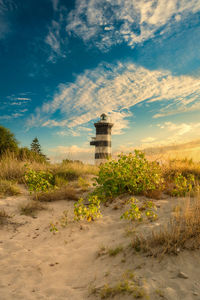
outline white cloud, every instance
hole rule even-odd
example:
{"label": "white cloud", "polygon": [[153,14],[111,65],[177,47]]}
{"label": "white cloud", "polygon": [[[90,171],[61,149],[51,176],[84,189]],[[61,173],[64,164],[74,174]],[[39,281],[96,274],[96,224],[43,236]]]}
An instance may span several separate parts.
{"label": "white cloud", "polygon": [[58,22],[54,20],[53,20],[50,27],[49,26],[49,30],[48,34],[45,39],[46,44],[50,47],[51,51],[51,52],[48,58],[48,61],[55,62],[57,57],[66,57],[66,56],[62,49],[62,45],[63,41],[60,34],[61,29],[61,25],[58,20]]}
{"label": "white cloud", "polygon": [[175,132],[175,136],[173,136],[174,139],[174,137],[178,138],[178,137],[186,134],[189,133],[191,134],[192,132],[196,131],[196,129],[200,127],[200,123],[185,123],[177,124],[170,122],[166,122],[162,125],[158,124],[158,128],[159,127],[162,129],[167,129],[168,131]]}
{"label": "white cloud", "polygon": [[15,100],[24,101],[31,101],[31,98],[24,98],[18,97],[14,99],[17,99]]}
{"label": "white cloud", "polygon": [[[161,101],[166,102],[166,110],[171,109],[174,104],[178,110],[179,107],[186,109],[184,111],[191,110],[192,106],[196,109],[199,102],[200,90],[200,79],[187,76],[173,76],[169,71],[151,71],[142,67],[138,67],[131,63],[117,63],[116,65],[100,64],[95,70],[87,70],[82,74],[78,75],[74,83],[64,84],[60,85],[59,89],[53,100],[45,103],[40,109],[39,107],[28,123],[28,127],[36,126],[61,127],[74,130],[83,125],[88,127],[88,122],[97,118],[104,112],[109,114],[112,120],[115,124],[113,130],[113,134],[122,134],[124,129],[128,128],[128,120],[131,116],[130,109],[136,105],[143,102],[148,102],[150,106],[152,101]],[[56,115],[59,111],[60,119],[51,118],[52,114]]]}
{"label": "white cloud", "polygon": [[141,43],[155,36],[162,27],[162,34],[169,30],[183,19],[186,19],[189,15],[200,11],[200,1],[196,0],[151,0],[153,1],[139,0],[135,1],[131,0],[76,0],[75,9],[70,12],[68,16],[68,24],[66,28],[68,32],[76,35],[82,39],[87,44],[89,40],[102,50],[107,50],[113,45],[125,42],[131,47],[134,47],[136,44]]}

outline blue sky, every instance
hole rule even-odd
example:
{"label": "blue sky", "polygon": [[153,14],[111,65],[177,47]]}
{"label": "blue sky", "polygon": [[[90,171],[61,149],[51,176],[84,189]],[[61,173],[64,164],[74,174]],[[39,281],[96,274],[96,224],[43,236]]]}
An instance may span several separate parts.
{"label": "blue sky", "polygon": [[57,159],[70,158],[92,161],[94,148],[89,146],[90,137],[95,135],[94,123],[103,112],[107,113],[114,124],[112,137],[114,154],[121,151],[130,151],[138,147],[155,147],[159,145],[178,144],[199,138],[200,124],[199,116],[200,104],[200,0],[49,0],[0,0],[0,124],[10,129],[23,146],[28,146],[36,135],[45,153]]}

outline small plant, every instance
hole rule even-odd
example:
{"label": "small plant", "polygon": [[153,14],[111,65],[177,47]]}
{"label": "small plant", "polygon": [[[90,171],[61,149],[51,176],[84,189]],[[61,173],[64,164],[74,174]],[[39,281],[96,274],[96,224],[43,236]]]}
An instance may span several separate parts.
{"label": "small plant", "polygon": [[55,223],[57,224],[51,223],[50,224],[50,233],[51,231],[54,235],[57,231],[58,233],[58,229],[57,226],[58,222]]}
{"label": "small plant", "polygon": [[35,195],[36,200],[39,192],[45,192],[54,187],[53,184],[53,176],[51,173],[42,171],[36,171],[32,169],[28,169],[25,174],[25,180],[31,195],[33,191]]}
{"label": "small plant", "polygon": [[165,298],[164,292],[160,289],[157,289],[156,288],[155,293],[161,297],[161,298]]}
{"label": "small plant", "polygon": [[108,284],[105,284],[100,290],[96,289],[97,290],[93,289],[93,294],[99,294],[100,298],[103,299],[109,299],[121,294],[129,294],[133,296],[135,298],[141,298],[146,297],[146,294],[143,288],[144,287],[139,286],[136,282],[125,279],[120,281],[119,282],[112,286]]}
{"label": "small plant", "polygon": [[109,248],[108,251],[109,256],[115,256],[121,252],[123,251],[123,247],[122,246],[118,246],[115,248]]}
{"label": "small plant", "polygon": [[60,223],[63,228],[67,226],[69,221],[68,218],[68,211],[66,210],[62,212],[64,213],[63,214],[61,218],[60,219]]}
{"label": "small plant", "polygon": [[88,200],[89,201],[89,205],[87,206],[83,204],[83,198],[80,198],[74,205],[74,220],[78,221],[81,220],[85,219],[89,222],[101,217],[102,216],[100,210],[100,199],[97,198],[99,197],[92,195],[94,196],[90,196]]}
{"label": "small plant", "polygon": [[142,221],[144,216],[144,215],[150,220],[154,220],[157,218],[157,214],[155,213],[156,207],[152,201],[146,201],[141,205],[140,206],[138,205],[139,201],[137,199],[133,198],[132,198],[127,202],[130,203],[130,209],[125,212],[124,213],[121,217],[121,219],[125,219],[133,221]]}
{"label": "small plant", "polygon": [[115,256],[121,252],[123,251],[123,247],[121,245],[117,246],[114,248],[109,248],[102,245],[101,247],[100,245],[100,248],[97,253],[97,257],[103,256],[108,254],[110,256]]}

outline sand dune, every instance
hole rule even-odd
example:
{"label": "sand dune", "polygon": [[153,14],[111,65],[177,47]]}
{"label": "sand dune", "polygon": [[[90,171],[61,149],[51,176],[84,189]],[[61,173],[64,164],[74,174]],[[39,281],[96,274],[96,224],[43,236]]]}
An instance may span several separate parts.
{"label": "sand dune", "polygon": [[[26,192],[22,196],[0,199],[0,209],[4,208],[8,213],[13,215],[8,224],[0,225],[0,256],[1,260],[0,271],[0,300],[27,299],[77,300],[86,299],[100,299],[98,294],[91,294],[92,288],[101,289],[106,283],[112,285],[120,280],[127,271],[132,272],[150,299],[167,299],[171,300],[182,299],[200,299],[200,255],[199,251],[190,252],[185,251],[176,256],[165,256],[163,260],[145,256],[141,253],[135,254],[129,246],[131,239],[127,232],[130,222],[119,219],[124,208],[114,209],[115,203],[102,208],[103,218],[91,223],[82,222],[76,223],[71,222],[63,229],[58,223],[59,231],[55,234],[51,233],[49,224],[58,222],[64,210],[69,210],[69,218],[72,218],[74,201],[61,201],[45,204],[47,209],[37,213],[37,217],[24,216],[19,214],[18,205],[31,200]],[[172,212],[172,207],[184,200],[167,198],[155,201],[158,206],[159,219],[153,223],[147,223],[136,226],[136,232],[146,232],[167,222]],[[97,256],[103,247],[108,248],[114,248],[121,245],[124,249],[114,257],[107,254]],[[113,299],[133,299],[133,295],[125,294],[118,294]]]}

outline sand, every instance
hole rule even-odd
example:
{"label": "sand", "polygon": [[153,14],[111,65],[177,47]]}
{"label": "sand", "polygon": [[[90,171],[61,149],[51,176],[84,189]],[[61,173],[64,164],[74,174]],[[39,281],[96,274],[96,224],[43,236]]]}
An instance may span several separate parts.
{"label": "sand", "polygon": [[[126,234],[131,223],[120,219],[123,209],[114,209],[115,204],[102,208],[103,218],[91,223],[83,221],[77,223],[71,222],[64,228],[57,224],[59,231],[54,234],[50,231],[50,222],[56,223],[61,217],[64,210],[68,210],[72,219],[74,201],[64,200],[45,204],[47,210],[39,211],[35,217],[19,215],[18,204],[30,201],[30,196],[23,189],[23,194],[19,196],[8,197],[0,200],[0,209],[4,208],[9,213],[13,215],[8,224],[0,225],[0,300],[44,299],[63,300],[100,299],[99,294],[91,294],[93,286],[99,290],[106,284],[112,285],[121,280],[123,274],[129,270],[141,284],[150,299],[167,299],[171,300],[182,299],[200,299],[200,251],[185,251],[176,256],[166,256],[161,260],[138,253],[134,253],[130,246],[131,236]],[[172,209],[177,203],[181,203],[184,199],[167,198],[155,201],[158,207],[158,214],[159,218],[156,222],[143,224],[136,227],[137,232],[150,230],[167,222],[172,213]],[[97,256],[102,253],[103,246],[107,248],[123,247],[123,251],[115,256],[103,255]],[[111,299],[134,299],[130,294],[118,295]],[[184,278],[180,277],[180,272],[184,273]]]}

